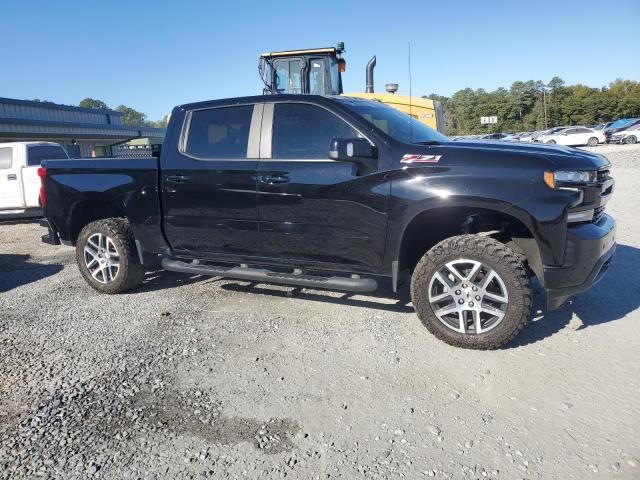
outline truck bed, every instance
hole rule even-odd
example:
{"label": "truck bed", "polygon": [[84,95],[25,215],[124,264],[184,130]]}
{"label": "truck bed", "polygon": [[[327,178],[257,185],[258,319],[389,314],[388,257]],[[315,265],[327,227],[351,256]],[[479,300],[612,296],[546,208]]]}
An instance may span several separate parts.
{"label": "truck bed", "polygon": [[82,226],[88,218],[97,217],[107,214],[129,218],[134,232],[140,235],[139,242],[145,242],[149,231],[154,231],[156,244],[162,237],[160,226],[161,219],[158,188],[159,168],[159,158],[126,158],[87,158],[63,160],[45,160],[42,165],[46,170],[44,185],[46,194],[47,216],[55,235],[65,244],[72,244]]}

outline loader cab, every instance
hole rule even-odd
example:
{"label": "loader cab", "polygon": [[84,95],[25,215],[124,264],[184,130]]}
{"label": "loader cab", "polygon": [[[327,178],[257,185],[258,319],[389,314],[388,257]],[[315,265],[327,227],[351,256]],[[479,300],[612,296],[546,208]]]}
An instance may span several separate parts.
{"label": "loader cab", "polygon": [[346,61],[340,57],[344,50],[344,44],[339,43],[337,47],[262,53],[260,57],[259,70],[260,75],[265,85],[264,94],[276,94],[281,93],[296,94],[338,95],[343,93],[341,73],[345,71]]}

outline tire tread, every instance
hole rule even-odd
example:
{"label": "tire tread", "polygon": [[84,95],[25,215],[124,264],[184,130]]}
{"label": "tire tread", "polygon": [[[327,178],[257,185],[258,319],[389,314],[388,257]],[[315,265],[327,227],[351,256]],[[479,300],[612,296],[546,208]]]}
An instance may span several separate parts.
{"label": "tire tread", "polygon": [[[532,299],[532,289],[527,269],[520,257],[504,244],[490,237],[482,235],[461,235],[446,239],[437,244],[422,257],[415,268],[411,282],[411,295],[415,309],[424,326],[437,338],[456,347],[485,350],[497,348],[511,341],[524,327],[530,314]],[[439,328],[433,321],[441,323],[432,312],[428,297],[428,288],[432,269],[444,259],[454,256],[464,256],[465,253],[488,259],[501,266],[505,271],[499,273],[505,282],[509,282],[516,287],[519,294],[514,298],[510,298],[509,309],[517,308],[519,312],[509,328],[496,335],[495,329],[487,333],[485,337],[481,335],[475,336],[451,333]],[[502,324],[495,328],[500,329]]]}

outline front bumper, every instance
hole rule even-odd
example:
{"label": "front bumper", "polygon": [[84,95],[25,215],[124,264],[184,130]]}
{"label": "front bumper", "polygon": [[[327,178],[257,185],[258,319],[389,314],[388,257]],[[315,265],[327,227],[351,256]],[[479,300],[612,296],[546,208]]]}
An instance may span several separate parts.
{"label": "front bumper", "polygon": [[567,234],[567,244],[565,256],[565,265],[559,266],[545,266],[543,270],[543,284],[547,292],[547,310],[554,310],[562,306],[570,296],[584,292],[600,280],[610,263],[615,252],[616,245],[615,241],[616,225],[612,217],[604,214],[597,223],[589,223],[570,227]]}

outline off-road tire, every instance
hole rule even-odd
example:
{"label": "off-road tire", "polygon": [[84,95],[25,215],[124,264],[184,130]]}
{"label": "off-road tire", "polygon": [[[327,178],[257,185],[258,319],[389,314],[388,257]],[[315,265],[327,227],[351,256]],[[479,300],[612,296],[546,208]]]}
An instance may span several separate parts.
{"label": "off-road tire", "polygon": [[[497,348],[509,342],[522,330],[530,315],[532,299],[532,291],[529,276],[521,258],[504,244],[490,237],[479,235],[462,235],[449,238],[437,244],[423,256],[414,270],[411,281],[411,295],[415,311],[423,324],[437,338],[451,345],[464,348],[484,350]],[[478,334],[456,332],[442,323],[434,313],[429,300],[429,287],[432,276],[447,263],[461,258],[478,261],[494,270],[502,279],[508,292],[509,300],[504,317],[496,327],[486,332]]]}
{"label": "off-road tire", "polygon": [[590,147],[594,147],[598,145],[598,139],[595,137],[590,137],[588,140],[587,145]]}
{"label": "off-road tire", "polygon": [[[122,218],[108,218],[89,223],[80,232],[76,245],[76,260],[79,270],[86,281],[92,288],[101,293],[112,294],[122,293],[138,286],[142,283],[145,273],[145,267],[140,262],[131,228],[127,220]],[[120,262],[119,270],[115,278],[110,283],[101,283],[93,278],[85,263],[84,256],[84,248],[89,238],[96,233],[101,233],[111,239],[117,250]]]}

